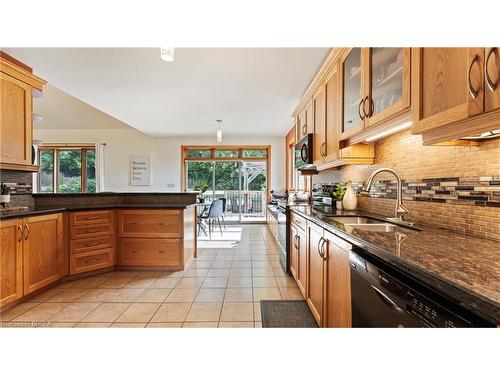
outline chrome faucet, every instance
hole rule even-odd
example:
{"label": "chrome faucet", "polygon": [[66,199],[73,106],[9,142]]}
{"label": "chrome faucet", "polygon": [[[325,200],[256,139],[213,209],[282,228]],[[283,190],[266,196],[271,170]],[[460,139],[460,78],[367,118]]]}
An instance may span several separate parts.
{"label": "chrome faucet", "polygon": [[397,183],[397,201],[395,209],[395,218],[388,218],[388,220],[398,222],[402,222],[406,224],[413,224],[403,220],[403,215],[411,215],[411,212],[403,205],[402,198],[402,182],[400,177],[393,169],[387,168],[382,168],[373,172],[364,185],[363,184],[362,191],[369,192],[373,182],[374,177],[380,173],[384,172],[388,172],[392,174],[396,177]]}

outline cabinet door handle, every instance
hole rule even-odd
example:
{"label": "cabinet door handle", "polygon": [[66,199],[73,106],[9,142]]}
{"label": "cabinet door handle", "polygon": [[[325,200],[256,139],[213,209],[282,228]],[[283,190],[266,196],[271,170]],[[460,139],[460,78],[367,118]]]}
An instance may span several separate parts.
{"label": "cabinet door handle", "polygon": [[304,136],[307,132],[307,123],[303,125],[302,128],[302,133]]}
{"label": "cabinet door handle", "polygon": [[26,241],[29,237],[30,229],[29,230],[29,226],[30,225],[26,224],[25,223],[23,232],[24,234],[24,238]]}
{"label": "cabinet door handle", "polygon": [[372,117],[374,112],[374,103],[373,99],[370,98],[370,110],[369,117]]}
{"label": "cabinet door handle", "polygon": [[471,78],[471,74],[472,68],[477,61],[479,60],[479,56],[476,54],[475,54],[469,66],[468,71],[467,77],[468,85],[468,89],[470,96],[474,99],[476,99],[478,95],[478,90],[477,90],[472,87]]}
{"label": "cabinet door handle", "polygon": [[326,261],[328,256],[327,255],[326,251],[325,250],[325,246],[327,243],[327,242],[324,238],[323,241],[321,245],[322,258]]}
{"label": "cabinet door handle", "polygon": [[323,237],[321,237],[318,242],[318,252],[321,257],[322,258],[323,258],[322,251],[321,253],[322,247]]}
{"label": "cabinet door handle", "polygon": [[484,69],[485,80],[489,89],[493,92],[495,91],[497,87],[497,83],[494,83],[491,79],[488,72],[488,66],[489,60],[494,51],[498,50],[495,46],[494,48],[490,48],[490,49],[485,60]]}
{"label": "cabinet door handle", "polygon": [[365,110],[365,106],[368,101],[369,106],[370,105],[369,98],[367,95],[363,100],[363,104],[362,108],[365,119],[366,118],[370,117],[370,113],[367,113]]}
{"label": "cabinet door handle", "polygon": [[23,238],[23,232],[22,227],[21,225],[17,225],[18,237],[18,242],[21,242]]}
{"label": "cabinet door handle", "polygon": [[363,106],[363,114],[364,112],[364,100],[366,99],[361,99],[358,106],[358,114],[361,120],[364,120],[365,116],[362,114],[361,109]]}

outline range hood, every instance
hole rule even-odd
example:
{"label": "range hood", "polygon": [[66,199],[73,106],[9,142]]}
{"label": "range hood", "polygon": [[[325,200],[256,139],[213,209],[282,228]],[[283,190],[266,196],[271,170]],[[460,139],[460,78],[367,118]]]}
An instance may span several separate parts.
{"label": "range hood", "polygon": [[483,140],[495,138],[500,137],[500,129],[496,129],[498,130],[489,131],[475,135],[466,137],[462,137],[461,139],[468,140]]}

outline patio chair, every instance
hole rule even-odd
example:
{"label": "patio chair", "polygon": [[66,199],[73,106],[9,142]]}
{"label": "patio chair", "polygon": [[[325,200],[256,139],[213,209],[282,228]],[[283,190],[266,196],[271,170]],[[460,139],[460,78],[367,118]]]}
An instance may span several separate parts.
{"label": "patio chair", "polygon": [[221,219],[225,230],[226,230],[225,222],[224,218],[225,212],[226,214],[227,202],[227,198],[223,197],[220,197],[222,198],[218,198],[223,202],[222,210],[222,212],[223,210]]}
{"label": "patio chair", "polygon": [[217,221],[222,236],[223,235],[222,228],[220,223],[220,219],[223,215],[223,204],[222,200],[218,199],[212,202],[208,211],[209,212],[204,212],[199,215],[200,222],[205,220],[208,224],[209,234],[209,238],[211,239],[212,228]]}

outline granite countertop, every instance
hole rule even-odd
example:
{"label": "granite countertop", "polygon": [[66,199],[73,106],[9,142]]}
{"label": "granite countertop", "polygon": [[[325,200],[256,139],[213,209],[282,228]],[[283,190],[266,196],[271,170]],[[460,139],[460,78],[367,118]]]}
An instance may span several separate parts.
{"label": "granite countertop", "polygon": [[133,192],[131,193],[105,192],[99,193],[56,193],[58,194],[47,193],[33,194],[35,206],[26,211],[21,211],[1,212],[0,219],[11,219],[66,211],[116,209],[182,209],[195,204],[197,193],[183,192]]}
{"label": "granite countertop", "polygon": [[417,226],[418,230],[399,232],[373,232],[347,228],[342,224],[335,221],[335,216],[365,216],[385,220],[380,216],[360,211],[341,211],[333,210],[326,216],[323,211],[308,205],[289,205],[291,211],[303,216],[374,256],[430,286],[469,310],[500,325],[500,242],[426,226]]}

